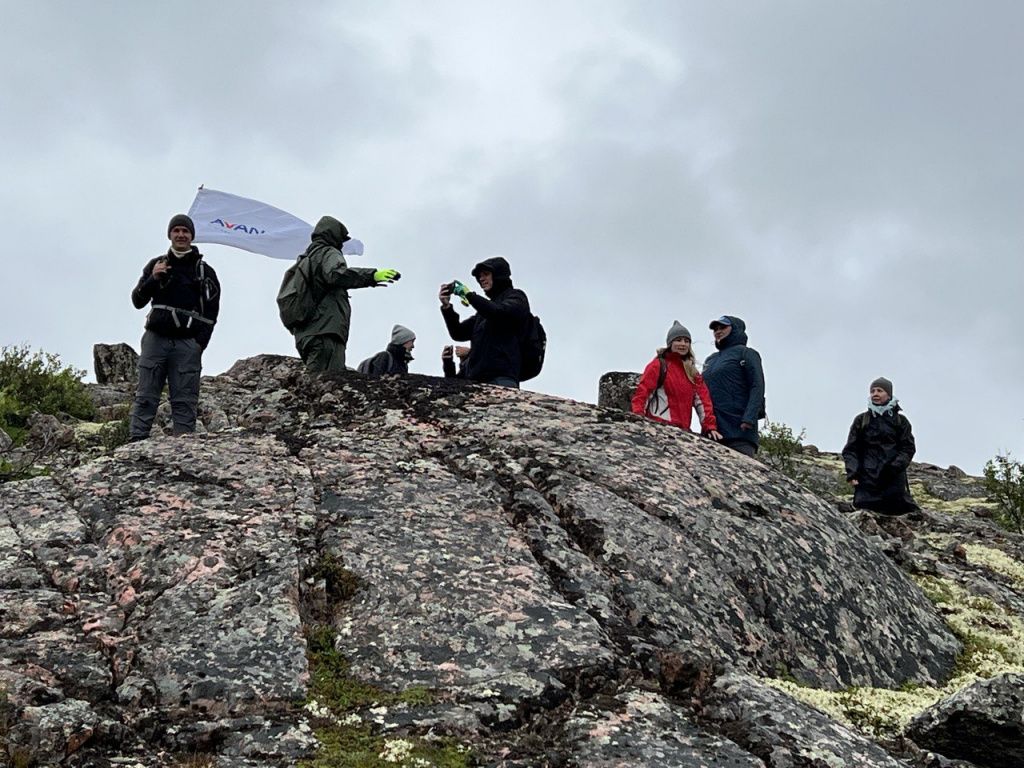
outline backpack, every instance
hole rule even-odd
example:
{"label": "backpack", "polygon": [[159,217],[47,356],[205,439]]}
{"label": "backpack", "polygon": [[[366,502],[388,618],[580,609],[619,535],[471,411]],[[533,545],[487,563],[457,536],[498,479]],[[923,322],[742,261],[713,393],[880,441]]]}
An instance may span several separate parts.
{"label": "backpack", "polygon": [[298,259],[284,274],[277,296],[277,301],[280,319],[285,327],[292,332],[312,319],[320,300],[314,291],[314,281],[311,273],[310,258],[303,253]]}
{"label": "backpack", "polygon": [[546,332],[539,318],[531,313],[521,341],[521,363],[519,381],[526,381],[535,377],[541,372],[544,362],[546,352],[547,338]]}

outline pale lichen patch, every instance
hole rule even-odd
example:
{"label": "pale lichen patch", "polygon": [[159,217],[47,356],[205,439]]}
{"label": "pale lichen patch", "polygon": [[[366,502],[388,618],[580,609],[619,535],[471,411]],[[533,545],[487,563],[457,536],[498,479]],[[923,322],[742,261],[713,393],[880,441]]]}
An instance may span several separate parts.
{"label": "pale lichen patch", "polygon": [[998,505],[986,497],[966,497],[953,500],[946,500],[930,494],[922,482],[910,482],[911,492],[915,500],[921,507],[931,510],[954,515],[969,513],[976,509],[984,509],[996,511]]}
{"label": "pale lichen patch", "polygon": [[975,544],[965,544],[965,548],[969,562],[981,565],[1011,580],[1017,584],[1024,585],[1024,564],[999,549]]}
{"label": "pale lichen patch", "polygon": [[839,692],[804,687],[789,681],[768,679],[763,681],[781,690],[871,737],[886,737],[903,732],[911,719],[925,709],[979,680],[1005,673],[1024,674],[1024,622],[988,598],[974,596],[951,580],[922,575],[915,579],[922,590],[938,607],[948,625],[964,644],[964,650],[953,677],[942,687],[908,686],[901,690],[866,687],[853,687]]}

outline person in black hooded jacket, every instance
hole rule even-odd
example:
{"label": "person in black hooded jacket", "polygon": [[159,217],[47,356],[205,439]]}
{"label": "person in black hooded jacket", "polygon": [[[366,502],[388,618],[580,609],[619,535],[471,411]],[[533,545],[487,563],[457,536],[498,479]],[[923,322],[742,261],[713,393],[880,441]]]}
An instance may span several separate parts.
{"label": "person in black hooded jacket", "polygon": [[[441,285],[439,296],[442,314],[452,341],[472,341],[466,365],[466,378],[473,381],[517,388],[520,381],[522,352],[521,346],[531,313],[528,299],[525,293],[512,285],[510,265],[503,257],[493,257],[477,263],[472,272],[485,296],[480,295],[458,282]],[[465,299],[477,314],[463,321],[450,303],[453,294]]]}
{"label": "person in black hooded jacket", "polygon": [[722,444],[748,456],[755,456],[759,446],[758,420],[763,418],[765,399],[765,382],[760,353],[747,345],[748,340],[745,322],[739,317],[724,315],[710,322],[709,327],[713,332],[717,351],[705,358],[703,376],[711,396]]}
{"label": "person in black hooded jacket", "polygon": [[210,341],[219,312],[220,285],[215,272],[203,259],[201,253],[192,244],[195,234],[194,224],[186,214],[177,214],[169,221],[167,234],[171,244],[167,253],[151,259],[146,265],[131,295],[133,305],[138,309],[152,304],[146,320],[138,364],[139,377],[129,425],[130,440],[141,440],[149,436],[164,385],[168,386],[174,434],[193,433],[197,417],[202,354]]}
{"label": "person in black hooded jacket", "polygon": [[900,411],[898,402],[892,399],[892,382],[881,376],[871,383],[869,393],[869,409],[855,418],[842,453],[844,459],[847,481],[854,487],[854,507],[894,515],[916,512],[919,508],[911,496],[906,472],[917,450],[910,422]]}

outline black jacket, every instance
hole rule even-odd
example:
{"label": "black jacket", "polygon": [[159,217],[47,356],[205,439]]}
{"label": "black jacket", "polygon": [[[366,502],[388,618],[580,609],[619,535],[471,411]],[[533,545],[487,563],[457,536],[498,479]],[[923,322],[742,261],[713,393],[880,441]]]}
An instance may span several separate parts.
{"label": "black jacket", "polygon": [[408,352],[403,344],[389,344],[385,350],[363,361],[358,365],[357,370],[362,373],[373,376],[393,374],[408,374],[408,362],[412,359]]}
{"label": "black jacket", "polygon": [[[168,338],[195,338],[204,350],[208,345],[219,313],[220,285],[215,272],[203,259],[197,248],[193,247],[188,255],[180,259],[170,252],[152,259],[144,267],[142,275],[132,293],[132,301],[137,310],[153,303],[144,325],[147,330]],[[171,265],[169,272],[160,280],[153,276],[153,268],[160,259],[166,259]]]}
{"label": "black jacket", "polygon": [[455,341],[471,341],[471,349],[466,366],[466,378],[473,381],[488,382],[500,377],[508,377],[520,381],[522,352],[521,345],[530,315],[529,300],[524,292],[513,287],[507,262],[502,257],[495,257],[479,263],[473,273],[481,268],[491,271],[494,278],[493,285],[486,298],[472,292],[466,297],[477,314],[462,321],[453,307],[442,307],[442,313],[451,339]]}
{"label": "black jacket", "polygon": [[857,479],[858,483],[854,490],[854,506],[894,515],[919,509],[911,495],[906,472],[916,451],[916,447],[909,420],[899,412],[899,406],[895,404],[891,412],[883,415],[874,414],[870,410],[858,415],[851,426],[846,444],[842,452],[845,464],[847,480]]}

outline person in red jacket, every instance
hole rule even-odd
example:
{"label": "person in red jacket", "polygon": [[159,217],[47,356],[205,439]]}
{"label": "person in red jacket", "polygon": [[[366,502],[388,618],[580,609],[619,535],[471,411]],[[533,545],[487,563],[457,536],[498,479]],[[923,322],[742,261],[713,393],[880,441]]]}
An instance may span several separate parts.
{"label": "person in red jacket", "polygon": [[697,370],[691,346],[691,333],[676,320],[667,335],[665,348],[659,349],[656,356],[646,367],[641,377],[632,400],[632,412],[658,421],[672,424],[690,430],[693,409],[697,408],[702,434],[720,440],[710,394],[701,375]]}

